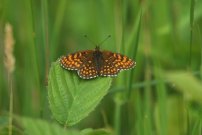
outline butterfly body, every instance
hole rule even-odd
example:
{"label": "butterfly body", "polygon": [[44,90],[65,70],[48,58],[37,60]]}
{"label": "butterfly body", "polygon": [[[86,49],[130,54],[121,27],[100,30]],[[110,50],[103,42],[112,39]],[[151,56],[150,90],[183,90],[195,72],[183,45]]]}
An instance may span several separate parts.
{"label": "butterfly body", "polygon": [[103,55],[101,51],[100,52],[98,45],[95,49],[95,52],[94,50],[93,55],[94,61],[93,61],[95,65],[97,72],[98,70],[98,75],[100,75],[101,66],[103,65],[104,61]]}
{"label": "butterfly body", "polygon": [[63,68],[70,70],[77,70],[78,75],[83,79],[91,79],[100,76],[117,76],[118,73],[122,70],[126,70],[134,67],[136,63],[131,59],[130,59],[127,57],[118,53],[113,53],[109,51],[100,51],[99,46],[96,46],[95,50],[90,50],[82,51],[70,54],[66,56],[62,56],[60,59],[60,63]]}

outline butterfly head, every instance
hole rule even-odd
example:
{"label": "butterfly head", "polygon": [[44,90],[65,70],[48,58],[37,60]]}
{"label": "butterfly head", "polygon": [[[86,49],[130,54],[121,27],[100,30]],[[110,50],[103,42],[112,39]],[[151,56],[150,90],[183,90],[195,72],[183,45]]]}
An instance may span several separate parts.
{"label": "butterfly head", "polygon": [[101,48],[97,45],[95,48],[95,51],[99,51],[100,49]]}

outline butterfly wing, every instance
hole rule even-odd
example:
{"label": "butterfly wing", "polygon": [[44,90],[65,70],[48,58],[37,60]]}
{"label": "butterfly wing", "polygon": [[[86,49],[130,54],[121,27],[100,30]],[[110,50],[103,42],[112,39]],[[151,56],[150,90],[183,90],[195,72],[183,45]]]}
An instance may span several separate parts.
{"label": "butterfly wing", "polygon": [[84,79],[91,79],[97,77],[98,77],[98,71],[96,70],[95,63],[92,61],[90,60],[86,62],[82,67],[83,68],[80,68],[77,72],[80,77]]}
{"label": "butterfly wing", "polygon": [[95,61],[94,51],[92,50],[86,50],[88,51],[75,52],[77,53],[70,54],[66,56],[62,56],[60,59],[60,63],[63,68],[70,70],[77,70],[78,75],[82,78],[85,79],[90,79],[94,78],[98,76],[117,76],[118,73],[122,70],[126,70],[134,67],[136,63],[131,59],[126,56],[122,55],[118,53],[113,53],[109,51],[103,51],[101,52],[102,54],[101,62],[99,64],[99,69],[97,66],[98,63]]}
{"label": "butterfly wing", "polygon": [[77,53],[70,54],[66,56],[62,56],[60,59],[60,63],[63,68],[70,70],[77,70],[78,75],[82,78],[85,79],[90,79],[94,78],[98,76],[98,72],[95,67],[95,64],[93,58],[93,50],[86,50],[88,51],[75,52]]}
{"label": "butterfly wing", "polygon": [[100,76],[117,76],[118,73],[122,70],[127,70],[133,68],[135,66],[136,62],[135,62],[131,59],[126,56],[123,55],[118,53],[113,53],[109,51],[102,51],[103,57],[103,63],[100,65],[102,65],[100,69]]}
{"label": "butterfly wing", "polygon": [[82,51],[70,54],[66,56],[62,56],[59,61],[60,61],[61,66],[66,69],[71,70],[79,70],[86,62],[88,58],[89,57],[93,54],[93,50],[89,50],[85,51]]}

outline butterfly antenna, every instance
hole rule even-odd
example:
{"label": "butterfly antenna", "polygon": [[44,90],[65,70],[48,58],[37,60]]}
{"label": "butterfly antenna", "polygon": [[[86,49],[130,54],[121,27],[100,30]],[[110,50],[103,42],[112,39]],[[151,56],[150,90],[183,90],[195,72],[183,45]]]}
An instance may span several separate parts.
{"label": "butterfly antenna", "polygon": [[93,44],[96,45],[96,43],[90,39],[89,39],[87,35],[85,35],[83,36]]}
{"label": "butterfly antenna", "polygon": [[98,45],[102,45],[105,41],[111,37],[111,35],[108,35],[105,39],[98,44]]}

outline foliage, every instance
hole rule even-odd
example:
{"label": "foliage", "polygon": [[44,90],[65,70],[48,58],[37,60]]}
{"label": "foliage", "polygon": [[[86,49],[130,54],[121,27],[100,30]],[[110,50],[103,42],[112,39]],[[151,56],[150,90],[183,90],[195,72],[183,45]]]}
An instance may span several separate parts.
{"label": "foliage", "polygon": [[[12,134],[23,133],[22,126],[26,131],[37,134],[51,134],[51,131],[64,133],[71,131],[81,134],[97,134],[111,134],[120,135],[124,134],[131,135],[147,135],[151,134],[160,135],[173,134],[171,135],[187,134],[192,135],[201,134],[202,124],[201,88],[202,70],[202,9],[202,0],[183,0],[179,1],[169,0],[142,1],[136,0],[116,0],[112,1],[102,0],[97,1],[91,0],[84,0],[68,1],[64,0],[54,1],[43,0],[39,1],[29,0],[16,1],[8,0],[0,0],[0,118],[0,134],[7,133]],[[82,35],[87,35],[93,42],[98,43],[104,39],[109,33],[112,37],[101,45],[101,50],[107,50],[124,54],[135,60],[138,65],[132,70],[122,72],[115,78],[99,78],[91,80],[81,80],[74,71],[70,72],[62,69],[57,63],[57,59],[62,55],[82,50],[94,49],[95,45],[87,41]],[[7,23],[11,24],[13,30],[14,48],[10,48],[14,53],[9,55],[14,57],[15,63],[13,72],[8,74],[8,66],[5,68],[6,59],[4,41],[6,39],[5,28]],[[72,92],[79,96],[78,100],[73,100]],[[19,117],[16,127],[15,115]],[[26,124],[18,124],[22,122]]]}
{"label": "foliage", "polygon": [[97,105],[103,97],[104,96],[106,95],[109,88],[111,84],[111,78],[103,78],[88,80],[84,80],[79,78],[78,75],[65,70],[61,67],[59,61],[58,61],[51,65],[52,66],[50,70],[49,76],[48,91],[48,95],[51,109],[54,117],[61,123],[67,125],[65,126],[70,126],[77,123],[82,119],[86,117]]}

